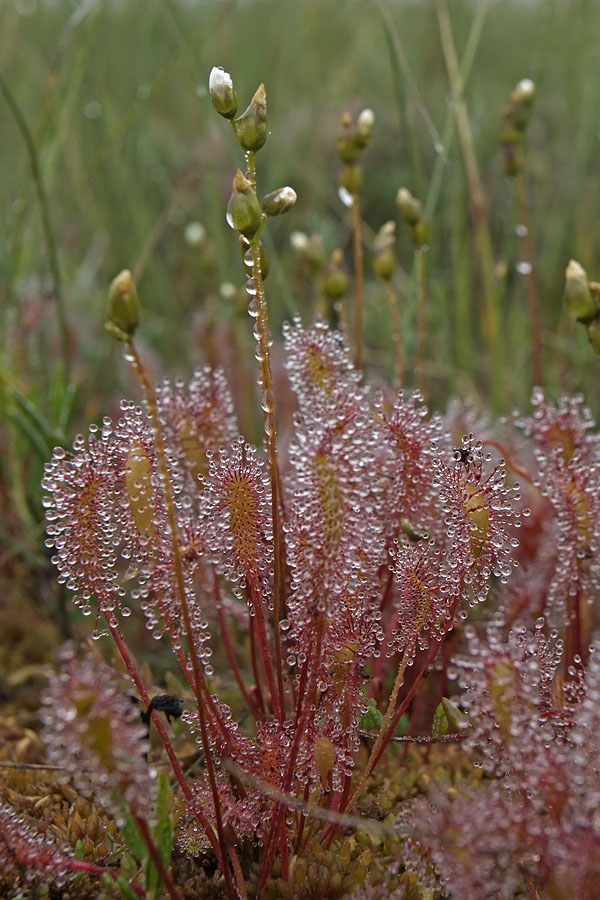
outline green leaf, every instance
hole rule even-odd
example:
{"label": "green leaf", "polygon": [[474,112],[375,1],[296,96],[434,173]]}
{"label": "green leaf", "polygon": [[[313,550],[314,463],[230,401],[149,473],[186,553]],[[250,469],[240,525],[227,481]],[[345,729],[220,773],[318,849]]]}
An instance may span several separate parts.
{"label": "green leaf", "polygon": [[138,900],[138,896],[133,889],[127,880],[123,876],[119,876],[117,881],[117,885],[124,900]]}
{"label": "green leaf", "polygon": [[447,698],[443,698],[441,702],[449,724],[455,731],[461,734],[465,733],[470,729],[471,724],[467,718],[455,704]]}
{"label": "green leaf", "polygon": [[375,700],[371,698],[368,710],[361,716],[360,723],[360,728],[365,731],[379,730],[383,722],[383,717],[376,704]]}
{"label": "green leaf", "polygon": [[[158,786],[156,806],[155,810],[157,822],[153,830],[153,840],[158,850],[159,855],[165,866],[169,865],[171,859],[172,845],[172,827],[169,812],[169,795],[170,787],[168,778],[165,773],[161,773],[158,778]],[[159,896],[162,881],[156,868],[148,856],[146,864],[146,890],[155,896]]]}
{"label": "green leaf", "polygon": [[120,827],[120,831],[126,844],[139,863],[145,862],[148,854],[146,846],[138,826],[134,818],[128,813],[124,813],[124,823]]}
{"label": "green leaf", "polygon": [[440,703],[435,710],[432,727],[432,735],[434,738],[438,738],[442,736],[447,732],[449,725],[448,719],[442,702]]}

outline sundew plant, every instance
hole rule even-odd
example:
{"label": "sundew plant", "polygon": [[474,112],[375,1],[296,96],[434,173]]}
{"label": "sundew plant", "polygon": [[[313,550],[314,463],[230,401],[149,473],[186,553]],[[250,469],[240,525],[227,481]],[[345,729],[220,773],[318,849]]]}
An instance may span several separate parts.
{"label": "sundew plant", "polygon": [[[102,660],[103,639],[82,655],[69,646],[45,693],[43,719],[49,759],[70,772],[75,787],[107,809],[156,874],[153,883],[120,865],[117,857],[89,862],[39,832],[5,803],[0,809],[0,860],[16,884],[36,878],[66,889],[81,872],[101,877],[108,896],[265,898],[318,897],[596,898],[600,874],[600,644],[595,644],[600,530],[599,436],[581,396],[552,401],[538,386],[529,411],[497,422],[456,401],[442,414],[426,406],[426,254],[430,232],[419,200],[401,187],[396,204],[415,246],[417,342],[415,363],[403,359],[401,327],[391,287],[395,223],[383,224],[373,243],[373,265],[389,307],[394,344],[395,387],[370,383],[362,368],[363,243],[359,207],[362,156],[376,124],[370,110],[343,118],[339,141],[341,195],[352,216],[354,284],[352,303],[343,304],[347,278],[337,254],[322,275],[318,314],[311,321],[293,320],[283,330],[287,378],[296,400],[291,432],[279,435],[280,401],[274,378],[265,282],[269,264],[261,237],[270,220],[292,209],[296,193],[288,186],[262,195],[257,185],[256,156],[267,140],[267,100],[263,84],[240,116],[232,77],[216,67],[208,83],[214,108],[232,127],[243,154],[227,209],[227,220],[239,239],[254,341],[264,439],[258,448],[241,435],[224,372],[201,367],[190,379],[152,385],[135,341],[141,306],[130,271],[120,272],[110,287],[106,325],[138,377],[143,400],[121,402],[121,413],[76,438],[71,452],[56,448],[44,476],[47,535],[60,580],[93,623],[92,639],[111,638],[122,662],[118,669]],[[155,692],[129,644],[129,619],[142,618],[155,639],[169,647],[186,696]],[[589,330],[598,319],[595,287],[575,262],[568,271],[568,306]],[[523,117],[507,115],[506,151],[514,168],[524,129]],[[164,762],[170,767],[170,818],[156,812],[164,798]],[[185,739],[198,745],[192,766],[178,751]],[[156,824],[174,822],[173,848]],[[536,309],[531,305],[533,352],[538,354]],[[523,83],[511,103],[530,103]],[[156,731],[162,746],[149,745]]]}

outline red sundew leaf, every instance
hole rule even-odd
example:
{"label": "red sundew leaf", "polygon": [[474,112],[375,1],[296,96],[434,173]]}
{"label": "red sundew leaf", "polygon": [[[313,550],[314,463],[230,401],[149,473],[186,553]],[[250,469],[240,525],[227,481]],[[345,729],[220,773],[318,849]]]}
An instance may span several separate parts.
{"label": "red sundew leaf", "polygon": [[337,405],[345,398],[351,400],[362,394],[359,385],[362,375],[355,370],[348,346],[340,333],[332,331],[324,321],[319,319],[313,328],[305,330],[297,317],[292,325],[288,324],[284,325],[284,335],[287,360],[286,365],[291,385],[298,397],[299,406],[302,413],[312,415],[319,406]]}
{"label": "red sundew leaf", "polygon": [[222,448],[216,458],[211,456],[208,475],[203,479],[204,488],[202,502],[204,534],[206,542],[220,571],[235,584],[235,590],[239,595],[247,584],[261,592],[267,588],[272,568],[272,548],[270,492],[270,481],[263,462],[257,455],[256,449],[247,444],[240,438],[228,449]]}
{"label": "red sundew leaf", "polygon": [[147,819],[151,819],[155,794],[155,771],[144,760],[148,748],[145,725],[141,721],[137,707],[123,693],[112,671],[107,667],[99,664],[90,656],[78,662],[71,649],[64,651],[65,663],[59,672],[51,678],[42,699],[43,705],[42,720],[44,725],[43,736],[50,760],[70,772],[76,787],[83,793],[93,796],[120,820],[123,802],[132,814]]}
{"label": "red sundew leaf", "polygon": [[166,442],[186,473],[188,482],[185,489],[197,494],[201,489],[199,477],[207,474],[209,466],[207,451],[215,453],[223,446],[227,446],[237,439],[239,432],[233,409],[233,401],[222,370],[198,369],[187,386],[181,381],[173,382],[166,380],[157,389],[157,401]]}
{"label": "red sundew leaf", "polygon": [[64,851],[58,847],[45,835],[39,831],[21,815],[11,808],[9,804],[0,801],[0,867],[4,878],[11,873],[15,878],[15,887],[21,879],[30,880],[39,878],[39,869],[45,869],[44,877],[53,882],[57,872],[62,872],[68,859]]}

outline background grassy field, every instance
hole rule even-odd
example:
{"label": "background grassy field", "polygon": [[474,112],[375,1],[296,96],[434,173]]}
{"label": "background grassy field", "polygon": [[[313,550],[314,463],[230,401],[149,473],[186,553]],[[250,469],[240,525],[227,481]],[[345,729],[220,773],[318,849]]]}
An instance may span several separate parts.
{"label": "background grassy field", "polygon": [[[351,267],[349,216],[337,195],[337,131],[341,112],[373,108],[377,120],[367,153],[362,204],[366,248],[366,364],[376,375],[390,375],[392,356],[388,315],[380,286],[370,275],[368,250],[374,231],[395,215],[395,191],[404,184],[425,202],[433,226],[428,257],[428,380],[433,405],[441,409],[452,394],[470,395],[485,407],[489,389],[489,347],[481,328],[481,275],[474,246],[462,152],[457,138],[434,1],[314,0],[47,2],[19,0],[0,3],[1,134],[0,213],[2,484],[4,559],[39,551],[39,470],[51,447],[113,410],[120,395],[134,391],[116,347],[102,329],[107,284],[126,265],[136,273],[144,309],[143,342],[156,374],[184,375],[214,355],[223,329],[246,319],[240,299],[224,300],[218,289],[225,281],[240,287],[245,279],[235,238],[223,217],[233,174],[241,159],[232,133],[211,107],[206,88],[211,66],[220,64],[233,75],[242,110],[261,81],[266,85],[271,135],[258,160],[261,194],[287,183],[299,193],[296,209],[268,228],[272,270],[267,286],[274,331],[294,312],[311,316],[311,297],[297,271],[288,236],[293,229],[321,234],[326,252],[341,246]],[[484,188],[498,285],[499,328],[503,359],[501,413],[526,404],[531,388],[530,337],[513,189],[503,172],[499,138],[501,112],[512,88],[525,76],[538,86],[529,133],[526,175],[542,326],[545,376],[548,392],[584,390],[598,413],[597,364],[582,329],[575,327],[562,312],[563,272],[570,257],[578,258],[593,278],[600,278],[599,176],[600,98],[600,4],[594,0],[541,0],[534,2],[449,0],[454,37],[465,80],[464,93]],[[406,359],[414,361],[414,261],[408,234],[399,223],[396,290],[403,320]],[[198,247],[185,242],[185,227],[196,220],[204,225],[207,239]],[[68,375],[57,320],[60,305],[68,331]]]}

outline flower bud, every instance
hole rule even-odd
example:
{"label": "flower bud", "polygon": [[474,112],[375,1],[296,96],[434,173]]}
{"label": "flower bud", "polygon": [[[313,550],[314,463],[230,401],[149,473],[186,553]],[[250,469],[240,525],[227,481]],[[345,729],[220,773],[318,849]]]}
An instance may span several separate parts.
{"label": "flower bud", "polygon": [[237,138],[243,150],[248,151],[258,151],[264,144],[267,137],[267,125],[266,96],[264,84],[260,84],[250,104],[242,115],[235,121]]}
{"label": "flower bud", "polygon": [[405,222],[411,226],[416,225],[420,220],[422,216],[422,205],[420,201],[414,197],[408,189],[402,187],[397,191],[396,204],[401,217]]}
{"label": "flower bud", "polygon": [[410,226],[413,243],[416,248],[422,248],[429,242],[429,226],[423,215],[421,201],[415,198],[408,189],[403,187],[398,190],[396,198],[396,204],[401,218]]}
{"label": "flower bud", "polygon": [[379,254],[373,258],[373,269],[377,277],[384,281],[389,281],[392,277],[396,262],[395,256],[392,250],[388,250]]}
{"label": "flower bud", "polygon": [[331,258],[323,279],[322,285],[323,293],[330,299],[337,299],[343,296],[347,292],[349,283],[348,276],[341,267],[343,259],[343,254],[341,250],[337,249],[332,253]]}
{"label": "flower bud", "polygon": [[337,146],[339,156],[342,162],[348,164],[354,163],[358,158],[361,149],[355,140],[356,136],[353,127],[353,121],[350,113],[346,112],[342,116],[340,123],[340,133]]}
{"label": "flower bud", "polygon": [[301,254],[305,252],[310,247],[310,240],[307,234],[301,231],[293,231],[290,235],[290,244],[295,251]]}
{"label": "flower bud", "polygon": [[523,78],[516,86],[511,95],[511,99],[514,103],[523,104],[529,104],[532,102],[535,92],[535,84],[530,78]]}
{"label": "flower bud", "polygon": [[564,305],[568,313],[580,322],[588,323],[597,317],[599,311],[592,295],[586,272],[576,260],[570,260],[565,273]]}
{"label": "flower bud", "polygon": [[392,276],[396,261],[394,251],[394,247],[396,239],[395,230],[395,223],[392,221],[387,221],[379,230],[374,239],[373,246],[373,268],[376,275],[384,281],[388,281]]}
{"label": "flower bud", "polygon": [[232,193],[228,203],[226,216],[228,225],[247,237],[252,237],[259,228],[261,220],[261,212],[258,199],[252,186],[238,168],[233,181]]}
{"label": "flower bud", "polygon": [[130,271],[125,269],[114,278],[109,289],[105,322],[105,328],[116,340],[127,341],[133,336],[139,324],[140,318],[140,306],[136,288]]}
{"label": "flower bud", "polygon": [[263,204],[263,212],[271,217],[285,213],[295,205],[297,198],[296,192],[290,186],[285,186],[270,193],[264,197]]}
{"label": "flower bud", "polygon": [[237,107],[237,98],[232,81],[231,76],[220,67],[213,67],[210,73],[209,80],[209,91],[212,104],[218,113],[224,117],[229,119],[236,115]]}
{"label": "flower bud", "polygon": [[359,114],[356,125],[356,134],[355,141],[361,149],[367,146],[372,134],[372,130],[375,119],[373,111],[369,108],[365,109]]}
{"label": "flower bud", "polygon": [[412,234],[413,243],[417,248],[421,248],[428,244],[430,235],[429,226],[427,222],[422,218],[411,230]]}

